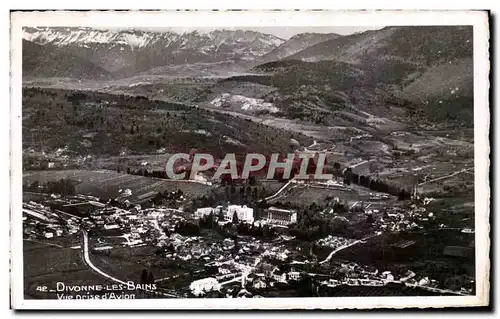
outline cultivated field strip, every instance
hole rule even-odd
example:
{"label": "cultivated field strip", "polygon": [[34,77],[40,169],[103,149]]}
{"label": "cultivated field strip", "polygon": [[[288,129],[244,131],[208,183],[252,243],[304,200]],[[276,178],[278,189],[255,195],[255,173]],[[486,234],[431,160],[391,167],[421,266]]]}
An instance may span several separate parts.
{"label": "cultivated field strip", "polygon": [[160,192],[180,190],[189,196],[201,196],[209,192],[211,186],[195,183],[188,183],[181,181],[164,180],[156,178],[132,175],[106,170],[97,170],[93,171],[81,170],[74,170],[56,171],[49,170],[45,171],[31,171],[23,174],[23,184],[26,185],[38,180],[41,183],[62,179],[72,179],[76,184],[76,189],[77,193],[86,194],[104,198],[118,197],[124,190],[128,189],[132,192],[132,196],[126,197],[132,202],[144,199]]}

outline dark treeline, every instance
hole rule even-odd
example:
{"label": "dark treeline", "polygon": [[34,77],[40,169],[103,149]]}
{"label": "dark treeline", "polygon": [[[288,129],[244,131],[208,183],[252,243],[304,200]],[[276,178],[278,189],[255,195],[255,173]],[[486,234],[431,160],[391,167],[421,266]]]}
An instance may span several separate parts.
{"label": "dark treeline", "polygon": [[[346,185],[350,185],[351,183],[365,187],[377,192],[385,193],[390,195],[397,196],[399,200],[406,200],[411,198],[411,193],[403,188],[388,184],[380,179],[373,179],[368,176],[360,175],[353,172],[351,168],[347,168],[342,173],[340,164],[334,163],[333,175],[342,176]],[[165,170],[154,170],[148,171],[147,169],[141,168],[136,170],[128,168],[127,167],[126,172],[128,174],[167,179],[168,177]],[[224,184],[229,184],[234,188],[232,180],[228,180],[224,179]],[[249,180],[250,185],[256,185],[255,177],[252,177],[252,180]],[[121,168],[117,168],[117,172],[121,172]],[[186,173],[186,177],[190,174]]]}
{"label": "dark treeline", "polygon": [[121,94],[108,93],[92,91],[70,90],[64,89],[29,87],[23,87],[23,97],[31,97],[39,95],[45,95],[48,97],[53,97],[62,96],[66,97],[67,101],[76,106],[86,102],[93,102],[100,101],[105,103],[109,103],[110,106],[141,109],[145,107],[148,108],[152,107],[157,108],[175,110],[187,110],[189,107],[184,104],[162,101],[144,96],[137,95]]}
{"label": "dark treeline", "polygon": [[345,184],[350,185],[351,183],[359,185],[370,189],[378,192],[385,193],[395,196],[397,196],[399,200],[406,200],[411,198],[411,192],[409,192],[403,188],[401,188],[391,185],[389,185],[382,181],[378,179],[371,179],[370,177],[354,173],[351,168],[347,168],[343,175]]}
{"label": "dark treeline", "polygon": [[29,191],[33,191],[47,193],[59,194],[64,196],[69,195],[75,195],[76,191],[74,183],[69,179],[62,179],[54,181],[50,181],[41,184],[39,181],[35,181],[28,185],[23,186],[24,190]]}
{"label": "dark treeline", "polygon": [[238,220],[237,214],[234,214],[230,222],[224,225],[220,225],[217,221],[225,221],[223,211],[219,210],[216,214],[210,214],[198,220],[198,225],[200,229],[210,229],[216,231],[223,236],[233,238],[231,239],[236,240],[235,234],[242,235],[247,235],[252,236],[258,238],[273,238],[276,234],[274,229],[268,225],[260,225],[244,223]]}

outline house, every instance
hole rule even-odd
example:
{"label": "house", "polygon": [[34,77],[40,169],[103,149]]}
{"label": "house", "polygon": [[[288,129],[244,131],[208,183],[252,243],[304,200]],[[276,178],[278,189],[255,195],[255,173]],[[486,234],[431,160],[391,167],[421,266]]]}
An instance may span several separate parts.
{"label": "house", "polygon": [[53,238],[54,236],[52,232],[46,232],[44,235],[45,238]]}
{"label": "house", "polygon": [[290,271],[288,274],[289,281],[290,280],[295,280],[295,281],[299,280],[301,276],[299,272],[295,271]]}
{"label": "house", "polygon": [[430,281],[428,277],[425,277],[421,279],[418,283],[418,285],[422,286],[426,286],[429,285]]}
{"label": "house", "polygon": [[228,269],[223,267],[220,267],[218,270],[220,274],[225,275],[232,273],[230,272],[232,271]]}
{"label": "house", "polygon": [[382,278],[383,278],[387,281],[394,281],[394,277],[390,271],[386,271],[382,273]]}
{"label": "house", "polygon": [[202,279],[192,282],[189,287],[192,293],[197,296],[209,291],[215,290],[219,287],[218,282],[215,278],[209,277],[206,278]]}
{"label": "house", "polygon": [[327,283],[327,285],[331,287],[335,287],[343,284],[342,283],[340,280],[330,279],[329,279]]}
{"label": "house", "polygon": [[277,282],[283,283],[287,283],[287,275],[286,273],[282,273],[280,274],[275,272],[275,273],[272,274],[272,279],[276,281]]}
{"label": "house", "polygon": [[348,280],[347,278],[346,284],[350,286],[359,286],[359,283],[357,279],[355,279],[349,278]]}
{"label": "house", "polygon": [[209,215],[212,213],[215,214],[215,209],[210,207],[202,207],[204,208],[199,208],[195,211],[194,216],[195,214],[195,218],[199,219]]}
{"label": "house", "polygon": [[266,282],[259,278],[260,279],[255,280],[252,285],[254,289],[265,289],[267,286]]}

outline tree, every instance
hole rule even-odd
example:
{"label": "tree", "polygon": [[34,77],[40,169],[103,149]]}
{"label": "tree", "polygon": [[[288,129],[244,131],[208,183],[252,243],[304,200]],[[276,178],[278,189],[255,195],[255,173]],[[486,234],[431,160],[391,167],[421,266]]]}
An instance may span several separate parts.
{"label": "tree", "polygon": [[218,220],[220,221],[224,221],[224,216],[223,209],[221,208],[219,208],[218,216]]}
{"label": "tree", "polygon": [[234,212],[233,215],[232,220],[232,224],[237,225],[239,224],[239,219],[237,215],[237,212]]}
{"label": "tree", "polygon": [[39,182],[40,181],[36,180],[30,184],[29,188],[32,189],[38,189],[40,185],[39,186]]}
{"label": "tree", "polygon": [[144,284],[147,283],[148,277],[148,273],[146,269],[144,267],[141,273],[140,280],[140,284]]}
{"label": "tree", "polygon": [[372,224],[374,223],[374,218],[372,214],[370,214],[367,216],[366,223],[371,225]]}
{"label": "tree", "polygon": [[149,272],[147,277],[147,281],[146,283],[150,284],[154,284],[155,280],[153,275],[152,272]]}
{"label": "tree", "polygon": [[346,169],[344,173],[344,184],[349,185],[350,185],[351,180],[352,176],[352,167],[351,169],[350,167]]}
{"label": "tree", "polygon": [[252,186],[256,185],[256,180],[255,176],[250,176],[249,179],[249,184]]}
{"label": "tree", "polygon": [[336,175],[341,175],[341,167],[339,163],[335,162],[334,165],[334,171]]}
{"label": "tree", "polygon": [[407,198],[407,194],[404,189],[403,190],[402,188],[398,194],[398,200],[405,200]]}

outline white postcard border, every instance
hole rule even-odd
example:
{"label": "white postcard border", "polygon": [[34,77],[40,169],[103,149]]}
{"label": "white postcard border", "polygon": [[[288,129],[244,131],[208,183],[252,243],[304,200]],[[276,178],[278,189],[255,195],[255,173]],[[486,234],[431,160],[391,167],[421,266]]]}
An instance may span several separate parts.
{"label": "white postcard border", "polygon": [[[490,249],[489,232],[490,189],[489,184],[489,88],[488,17],[486,12],[476,11],[251,11],[234,11],[214,12],[210,11],[118,12],[16,12],[11,14],[11,106],[10,110],[11,132],[11,269],[12,305],[15,309],[291,309],[381,308],[432,307],[462,307],[487,305],[489,298]],[[280,26],[348,26],[413,25],[474,25],[474,78],[475,184],[476,296],[451,297],[368,297],[308,298],[270,298],[228,299],[167,299],[127,300],[24,300],[22,233],[22,155],[21,122],[22,80],[21,67],[22,26],[64,26],[131,27],[131,20],[135,27],[219,27]]]}

